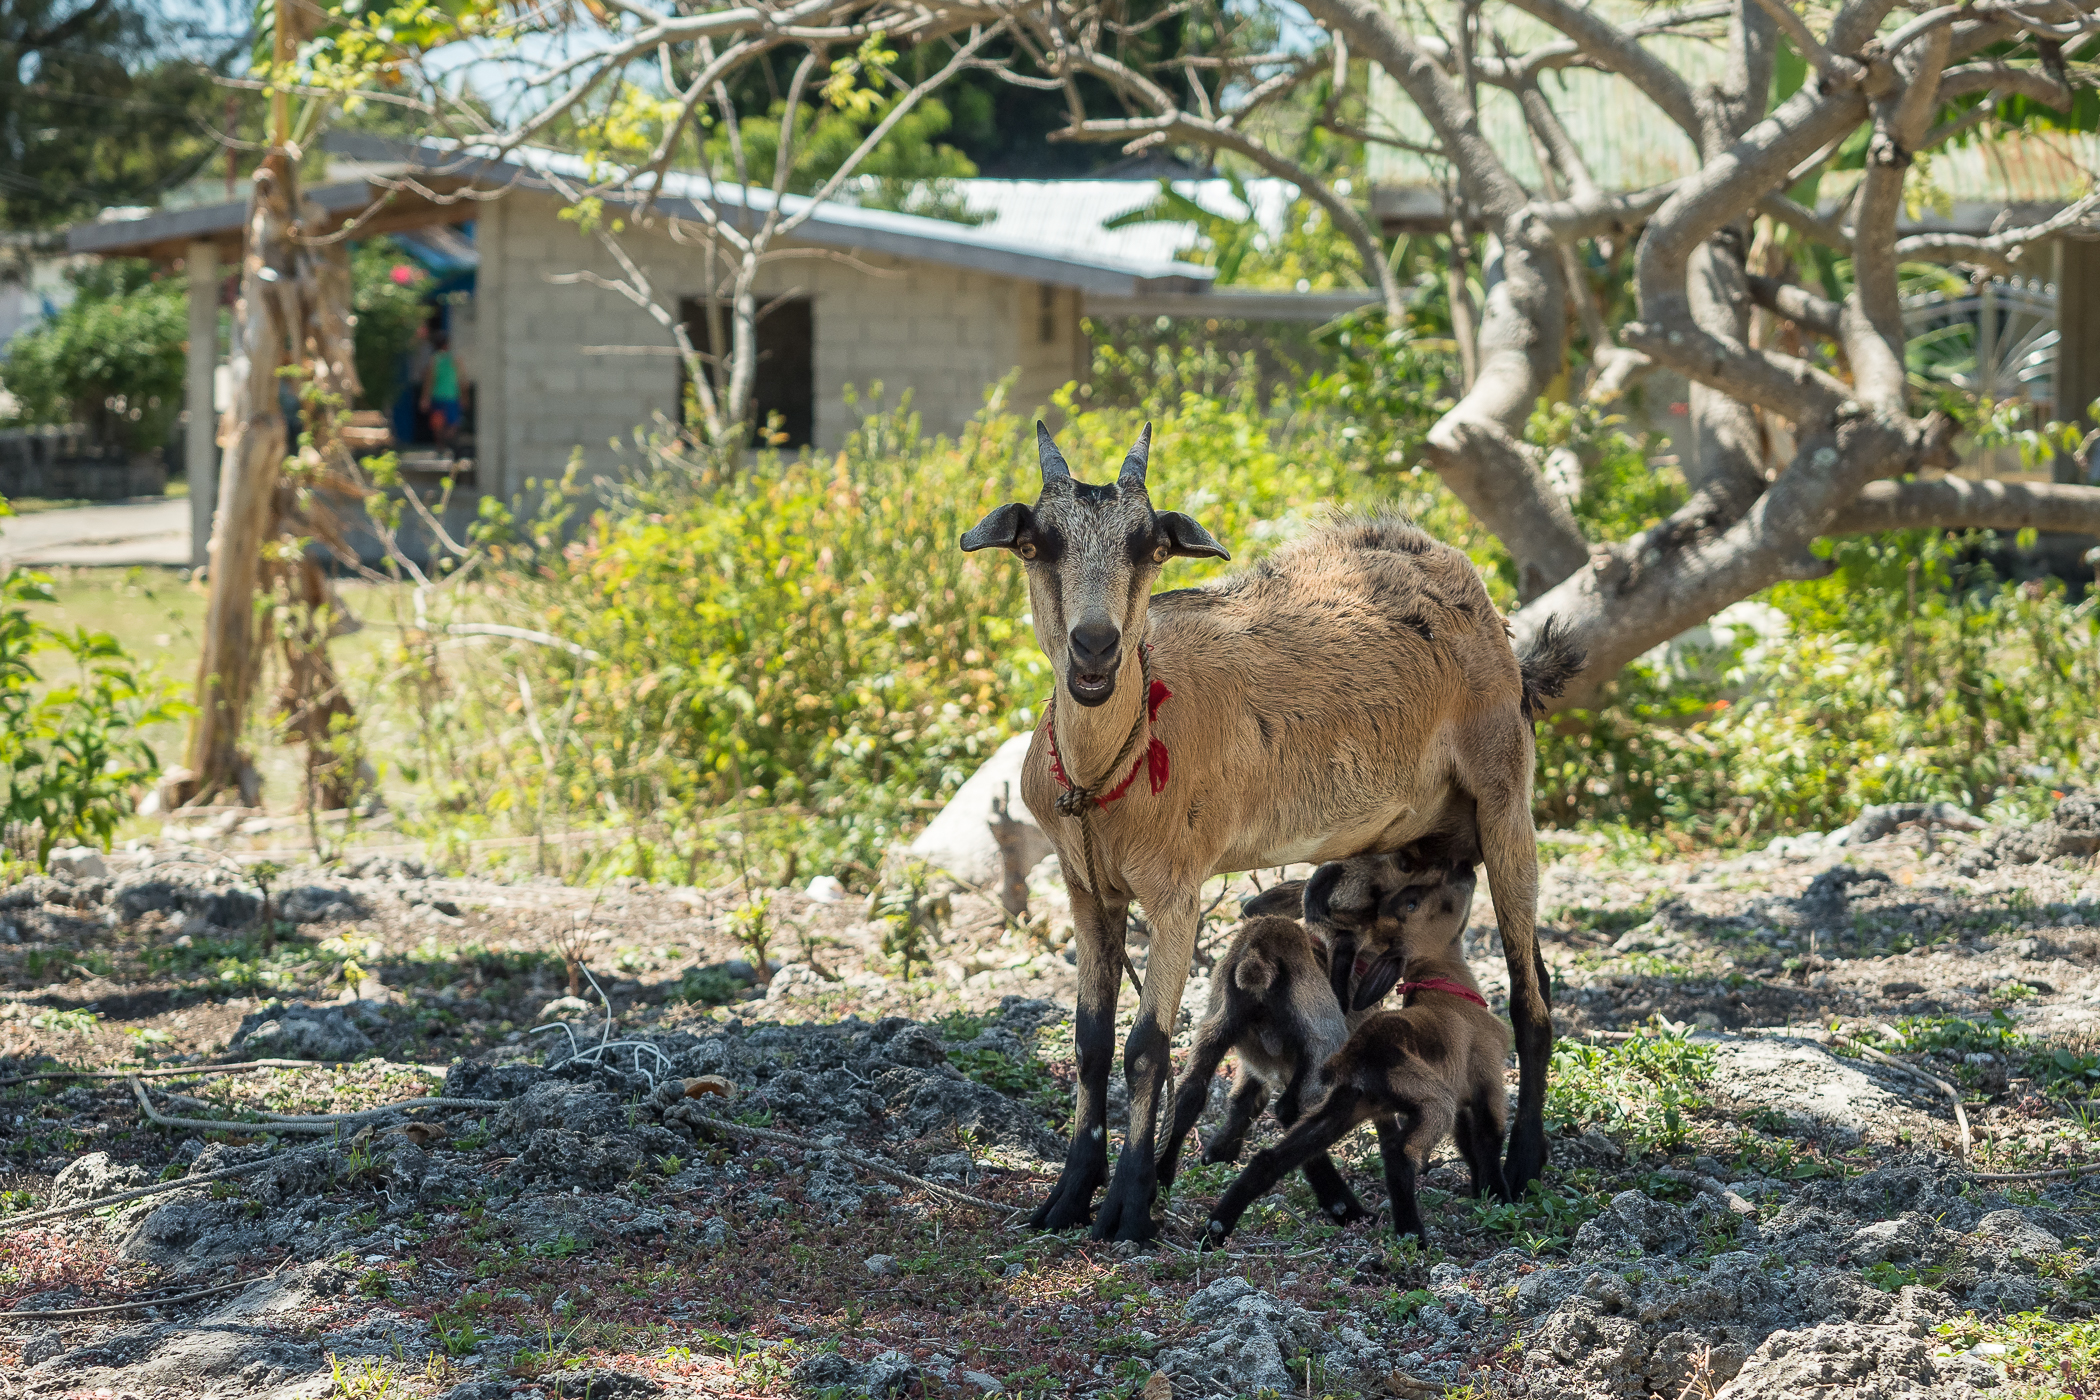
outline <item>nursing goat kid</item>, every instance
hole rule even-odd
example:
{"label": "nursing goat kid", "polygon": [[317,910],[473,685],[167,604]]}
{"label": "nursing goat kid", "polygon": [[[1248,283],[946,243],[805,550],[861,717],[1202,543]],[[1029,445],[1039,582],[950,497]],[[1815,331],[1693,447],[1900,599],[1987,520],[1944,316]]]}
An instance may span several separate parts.
{"label": "nursing goat kid", "polygon": [[[1398,960],[1406,928],[1398,915],[1405,902],[1419,903],[1420,895],[1405,892],[1409,881],[1440,878],[1442,870],[1423,872],[1389,854],[1324,864],[1310,879],[1279,884],[1243,903],[1244,922],[1213,969],[1208,1007],[1195,1033],[1192,1052],[1159,1153],[1157,1176],[1162,1190],[1172,1185],[1185,1142],[1209,1099],[1211,1081],[1227,1050],[1236,1051],[1239,1061],[1224,1120],[1201,1153],[1204,1163],[1235,1162],[1250,1128],[1270,1101],[1286,1129],[1297,1121],[1308,1101],[1325,1095],[1318,1071],[1393,985],[1388,977],[1371,993],[1369,981]],[[1325,1153],[1306,1161],[1304,1172],[1325,1214],[1344,1224],[1369,1216]]]}
{"label": "nursing goat kid", "polygon": [[[1377,1011],[1355,1026],[1342,1048],[1322,1065],[1318,1078],[1327,1089],[1277,1144],[1258,1152],[1213,1209],[1205,1238],[1214,1245],[1229,1234],[1247,1208],[1292,1170],[1328,1161],[1331,1147],[1364,1120],[1376,1122],[1396,1234],[1425,1237],[1417,1203],[1416,1180],[1433,1148],[1453,1134],[1471,1172],[1473,1194],[1512,1199],[1498,1154],[1507,1111],[1503,1074],[1510,1033],[1488,1008],[1463,954],[1463,933],[1475,883],[1471,866],[1457,866],[1439,884],[1402,891],[1389,906],[1402,931],[1394,955],[1404,1000],[1401,1009]],[[1358,993],[1358,1000],[1391,989],[1373,980]]]}
{"label": "nursing goat kid", "polygon": [[[1072,1140],[1058,1181],[1031,1223],[1059,1230],[1092,1221],[1095,1238],[1142,1241],[1155,1235],[1156,1142],[1167,1105],[1169,1045],[1202,915],[1201,884],[1214,874],[1395,849],[1446,825],[1451,808],[1474,809],[1508,966],[1521,1079],[1507,1168],[1513,1184],[1536,1178],[1547,1155],[1542,1113],[1551,1031],[1545,976],[1536,941],[1536,847],[1530,812],[1534,751],[1523,678],[1505,626],[1468,558],[1395,516],[1342,520],[1307,534],[1246,571],[1203,587],[1151,596],[1151,583],[1170,557],[1228,559],[1227,550],[1187,514],[1153,510],[1147,491],[1149,424],[1109,485],[1076,481],[1046,428],[1038,424],[1039,499],[997,507],[960,539],[963,550],[1006,549],[1025,562],[1035,634],[1056,675],[1055,690],[1024,763],[1022,797],[1061,857],[1080,943],[1075,1031],[1078,1085]],[[1126,1145],[1097,1215],[1092,1202],[1107,1178],[1107,1093],[1128,907],[1142,903],[1153,931],[1148,969],[1125,1055],[1130,1117]]]}

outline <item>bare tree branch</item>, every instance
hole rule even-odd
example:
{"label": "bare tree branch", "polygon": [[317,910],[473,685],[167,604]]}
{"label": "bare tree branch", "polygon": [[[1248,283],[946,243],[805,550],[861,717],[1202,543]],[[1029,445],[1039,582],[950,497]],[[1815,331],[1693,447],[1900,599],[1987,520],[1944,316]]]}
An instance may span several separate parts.
{"label": "bare tree branch", "polygon": [[1925,528],[1946,529],[1983,528],[2002,530],[2027,529],[2100,536],[2100,487],[2073,484],[1978,480],[1950,477],[1871,482],[1832,519],[1826,533],[1849,534]]}

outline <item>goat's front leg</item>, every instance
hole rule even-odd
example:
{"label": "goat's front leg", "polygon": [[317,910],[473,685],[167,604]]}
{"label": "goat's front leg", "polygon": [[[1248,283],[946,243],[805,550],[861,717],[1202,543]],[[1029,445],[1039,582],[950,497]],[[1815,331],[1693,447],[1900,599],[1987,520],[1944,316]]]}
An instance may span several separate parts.
{"label": "goat's front leg", "polygon": [[1075,881],[1067,881],[1079,948],[1078,979],[1074,1028],[1078,1081],[1071,1142],[1060,1177],[1047,1200],[1033,1213],[1030,1224],[1037,1229],[1062,1230],[1087,1223],[1092,1213],[1092,1198],[1107,1176],[1106,1129],[1109,1073],[1113,1062],[1113,1033],[1123,962],[1127,904],[1105,904]]}
{"label": "goat's front leg", "polygon": [[1331,1148],[1361,1120],[1362,1095],[1351,1083],[1339,1083],[1308,1115],[1300,1119],[1279,1142],[1257,1153],[1212,1210],[1202,1244],[1211,1248],[1220,1245],[1252,1203],[1273,1189],[1284,1176]]}
{"label": "goat's front leg", "polygon": [[1194,885],[1147,901],[1147,912],[1153,922],[1153,937],[1136,1019],[1126,1044],[1125,1067],[1129,1098],[1129,1123],[1124,1146],[1092,1232],[1094,1239],[1144,1241],[1157,1234],[1152,1209],[1157,1192],[1156,1147],[1170,1076],[1170,1044],[1201,916]]}

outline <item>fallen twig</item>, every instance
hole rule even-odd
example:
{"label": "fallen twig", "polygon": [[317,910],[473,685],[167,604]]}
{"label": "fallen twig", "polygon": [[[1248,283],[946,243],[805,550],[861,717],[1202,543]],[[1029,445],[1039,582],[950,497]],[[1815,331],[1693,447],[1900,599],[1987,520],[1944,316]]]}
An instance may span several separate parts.
{"label": "fallen twig", "polygon": [[872,1173],[959,1203],[1009,1214],[1020,1214],[1026,1208],[975,1196],[924,1179],[857,1150],[777,1130],[742,1124],[703,1113],[699,1120],[709,1128],[740,1136],[816,1151],[835,1153],[847,1161]]}
{"label": "fallen twig", "polygon": [[282,1160],[286,1154],[278,1154],[239,1165],[96,1198],[90,1201],[70,1206],[49,1209],[18,1217],[0,1219],[0,1234],[9,1233],[46,1221],[85,1213],[151,1196],[241,1175],[258,1170]]}
{"label": "fallen twig", "polygon": [[263,1122],[255,1123],[232,1120],[182,1118],[160,1114],[152,1105],[143,1085],[134,1076],[129,1083],[142,1111],[149,1120],[160,1126],[212,1131],[250,1130],[256,1132],[334,1134],[347,1124],[413,1108],[489,1109],[502,1107],[504,1101],[460,1098],[425,1097],[343,1114],[311,1115],[262,1114]]}
{"label": "fallen twig", "polygon": [[1831,1033],[1830,1040],[1853,1048],[1863,1056],[1883,1065],[1909,1074],[1938,1088],[1949,1099],[1957,1124],[1957,1155],[1966,1163],[1971,1153],[1971,1135],[1966,1113],[1959,1093],[1953,1086],[1924,1070],[1894,1058],[1853,1038]]}
{"label": "fallen twig", "polygon": [[[340,1063],[281,1059],[264,1059],[215,1065],[145,1069],[83,1070],[46,1071],[0,1078],[0,1087],[35,1081],[54,1079],[87,1079],[174,1078],[250,1072],[265,1069],[295,1069],[338,1068]],[[360,1068],[404,1069],[441,1076],[446,1072],[441,1068],[403,1062],[357,1061]]]}
{"label": "fallen twig", "polygon": [[1971,1179],[1978,1181],[2013,1181],[2055,1179],[2100,1172],[2100,1162],[2084,1162],[2057,1169],[2021,1172],[1989,1173],[1970,1173]]}
{"label": "fallen twig", "polygon": [[146,1309],[183,1303],[247,1288],[253,1284],[277,1276],[273,1273],[217,1285],[181,1294],[122,1303],[56,1310],[16,1311],[0,1313],[0,1322],[56,1320]]}

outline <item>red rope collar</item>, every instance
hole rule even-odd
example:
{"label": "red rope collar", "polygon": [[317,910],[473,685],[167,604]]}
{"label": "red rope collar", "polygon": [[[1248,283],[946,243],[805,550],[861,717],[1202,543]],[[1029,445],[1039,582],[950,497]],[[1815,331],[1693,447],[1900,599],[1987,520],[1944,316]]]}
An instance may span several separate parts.
{"label": "red rope collar", "polygon": [[1483,1009],[1488,1009],[1488,1003],[1479,993],[1463,985],[1445,978],[1433,978],[1415,982],[1405,982],[1397,989],[1403,997],[1414,991],[1434,991],[1456,995],[1472,1002]]}
{"label": "red rope collar", "polygon": [[[1170,771],[1169,752],[1163,741],[1153,735],[1145,752],[1139,755],[1128,774],[1117,787],[1096,799],[1097,807],[1104,808],[1124,796],[1142,769],[1147,771],[1151,794],[1157,795],[1167,783]],[[1054,693],[1046,709],[1045,724],[1048,738],[1053,776],[1062,789],[1069,791],[1072,785],[1062,765],[1055,738],[1054,713],[1055,698]],[[1163,681],[1155,678],[1151,681],[1147,701],[1147,722],[1156,722],[1159,708],[1173,694]]]}

